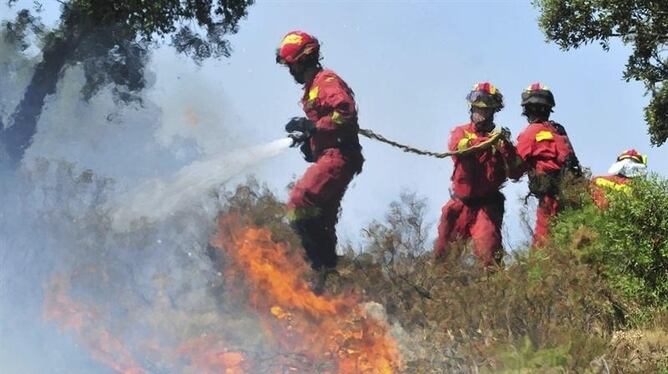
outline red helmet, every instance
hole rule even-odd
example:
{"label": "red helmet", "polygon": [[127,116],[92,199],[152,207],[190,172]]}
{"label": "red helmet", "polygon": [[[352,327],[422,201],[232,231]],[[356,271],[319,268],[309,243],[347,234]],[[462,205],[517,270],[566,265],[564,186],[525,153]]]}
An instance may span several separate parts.
{"label": "red helmet", "polygon": [[498,111],[504,107],[502,94],[494,85],[489,82],[482,82],[475,84],[471,92],[467,95],[466,99],[470,104],[472,106],[482,108],[492,108]]}
{"label": "red helmet", "polygon": [[647,165],[647,156],[641,154],[634,149],[624,150],[617,158],[617,161],[621,161],[625,159],[630,159],[634,161],[635,162]]}
{"label": "red helmet", "polygon": [[292,31],[284,36],[276,53],[276,62],[282,64],[291,64],[299,61],[310,55],[317,54],[319,53],[320,44],[316,38],[308,34],[301,31]]}
{"label": "red helmet", "polygon": [[536,82],[527,87],[522,93],[521,98],[521,106],[529,105],[533,104],[546,106],[550,108],[555,107],[555,102],[554,97],[552,93],[548,88],[548,87],[538,82]]}

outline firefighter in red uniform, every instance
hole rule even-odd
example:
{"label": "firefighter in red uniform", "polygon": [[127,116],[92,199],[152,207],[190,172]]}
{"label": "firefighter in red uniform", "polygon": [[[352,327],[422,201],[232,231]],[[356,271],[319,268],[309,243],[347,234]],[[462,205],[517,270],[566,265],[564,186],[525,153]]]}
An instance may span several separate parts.
{"label": "firefighter in red uniform", "polygon": [[604,209],[609,205],[606,196],[606,191],[630,192],[631,188],[630,184],[633,178],[644,176],[646,174],[647,162],[647,156],[641,154],[634,149],[630,149],[623,152],[618,156],[616,162],[609,168],[608,173],[611,175],[594,177],[591,184],[591,193],[593,201],[599,208]]}
{"label": "firefighter in red uniform", "polygon": [[538,247],[544,245],[548,232],[551,218],[557,214],[560,209],[558,198],[562,180],[567,172],[578,178],[582,176],[580,165],[566,132],[563,126],[549,119],[552,109],[555,105],[554,97],[551,91],[545,86],[539,83],[534,83],[524,90],[521,96],[522,113],[527,119],[529,124],[518,137],[517,146],[517,151],[528,169],[529,185],[530,193],[538,198],[537,215],[533,241],[533,246]]}
{"label": "firefighter in red uniform", "polygon": [[497,129],[494,123],[494,114],[503,108],[503,100],[501,92],[489,82],[477,83],[467,97],[470,106],[470,122],[452,129],[448,146],[449,151],[463,151],[489,141],[498,131],[503,132],[497,141],[470,153],[453,156],[454,168],[452,177],[451,198],[443,207],[434,249],[436,257],[445,256],[453,243],[459,240],[473,239],[474,254],[487,266],[499,264],[503,255],[501,230],[504,211],[504,196],[499,190],[509,177],[517,180],[522,174],[515,148],[509,140],[510,136],[508,129]]}
{"label": "firefighter in red uniform", "polygon": [[323,274],[337,266],[336,246],[337,240],[335,229],[340,203],[348,185],[356,174],[360,173],[364,161],[359,143],[358,132],[357,110],[353,92],[343,80],[333,71],[321,68],[319,51],[320,45],[315,37],[300,31],[292,31],[283,38],[277,51],[276,62],[286,65],[296,82],[304,85],[304,94],[301,101],[306,116],[293,118],[286,126],[295,147],[299,146],[306,161],[312,164],[290,191],[288,205],[288,217],[294,230],[298,234],[313,269]]}

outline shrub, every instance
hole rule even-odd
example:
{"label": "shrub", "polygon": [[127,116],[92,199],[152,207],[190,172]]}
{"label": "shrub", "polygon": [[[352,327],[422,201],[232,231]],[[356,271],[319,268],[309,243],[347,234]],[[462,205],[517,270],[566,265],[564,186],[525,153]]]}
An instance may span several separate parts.
{"label": "shrub", "polygon": [[611,286],[628,300],[644,306],[658,307],[664,310],[668,309],[668,181],[653,176],[646,179],[641,179],[633,182],[631,192],[627,193],[610,191],[607,196],[610,202],[609,207],[602,211],[587,202],[582,209],[565,211],[557,220],[554,230],[555,244],[561,247],[572,247],[578,255],[594,269],[604,276]]}

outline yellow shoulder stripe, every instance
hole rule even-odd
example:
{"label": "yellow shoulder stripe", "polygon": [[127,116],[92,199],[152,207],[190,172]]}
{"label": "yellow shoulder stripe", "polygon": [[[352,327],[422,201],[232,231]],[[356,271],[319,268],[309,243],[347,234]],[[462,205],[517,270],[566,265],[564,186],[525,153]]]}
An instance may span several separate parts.
{"label": "yellow shoulder stripe", "polygon": [[552,132],[543,130],[544,131],[540,131],[536,134],[535,139],[538,142],[546,140],[553,140],[554,136],[553,136]]}
{"label": "yellow shoulder stripe", "polygon": [[476,139],[477,135],[474,133],[466,131],[464,131],[464,137],[459,141],[457,145],[457,149],[461,151],[461,150],[467,149],[469,144],[470,140]]}

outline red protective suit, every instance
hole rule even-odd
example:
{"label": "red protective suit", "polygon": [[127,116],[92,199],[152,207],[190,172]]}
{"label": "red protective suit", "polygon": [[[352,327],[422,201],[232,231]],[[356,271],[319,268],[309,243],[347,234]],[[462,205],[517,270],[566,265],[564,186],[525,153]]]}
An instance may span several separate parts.
{"label": "red protective suit", "polygon": [[595,205],[601,209],[607,208],[608,204],[606,196],[606,192],[610,190],[627,192],[630,191],[630,186],[631,178],[620,175],[611,175],[607,176],[603,176],[593,177],[590,188],[591,195]]}
{"label": "red protective suit", "polygon": [[[518,137],[517,146],[517,153],[524,161],[528,170],[531,190],[532,178],[549,178],[556,179],[560,178],[559,174],[569,158],[575,155],[568,137],[562,127],[550,121],[531,123]],[[534,247],[543,245],[548,234],[551,218],[557,214],[560,208],[558,202],[556,189],[552,188],[546,191],[531,191],[539,200],[533,243]]]}
{"label": "red protective suit", "polygon": [[[506,141],[501,140],[491,147],[468,155],[453,156],[454,166],[451,191],[452,199],[443,206],[438,231],[438,236],[434,249],[436,256],[446,255],[449,247],[454,241],[472,238],[474,245],[474,253],[487,266],[498,263],[502,256],[502,242],[501,231],[504,209],[504,195],[499,191],[508,177],[518,179],[522,173],[514,146]],[[493,134],[477,131],[473,123],[457,126],[452,132],[448,145],[450,151],[463,150],[487,140]]]}
{"label": "red protective suit", "polygon": [[355,175],[361,171],[363,162],[358,136],[357,111],[353,92],[342,79],[330,70],[321,70],[311,82],[306,84],[302,104],[307,117],[316,124],[316,130],[310,141],[310,148],[315,162],[296,183],[290,193],[288,205],[288,217],[299,236],[314,269],[335,267],[337,262],[335,226],[341,201],[348,185]]}

